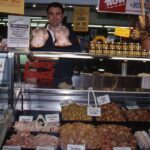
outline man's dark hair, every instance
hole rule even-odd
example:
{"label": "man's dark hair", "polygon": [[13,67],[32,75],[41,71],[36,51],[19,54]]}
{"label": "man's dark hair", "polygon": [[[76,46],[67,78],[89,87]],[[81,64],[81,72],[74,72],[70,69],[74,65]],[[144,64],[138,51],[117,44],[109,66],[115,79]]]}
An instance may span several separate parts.
{"label": "man's dark hair", "polygon": [[47,8],[47,15],[49,10],[51,7],[57,7],[61,9],[63,14],[64,14],[64,9],[62,4],[57,2],[53,2],[49,4]]}

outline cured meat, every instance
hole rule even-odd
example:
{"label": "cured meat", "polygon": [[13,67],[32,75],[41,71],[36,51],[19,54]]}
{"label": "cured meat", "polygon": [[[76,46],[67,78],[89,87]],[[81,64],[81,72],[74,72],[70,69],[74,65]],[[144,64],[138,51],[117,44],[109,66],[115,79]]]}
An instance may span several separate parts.
{"label": "cured meat", "polygon": [[36,124],[35,121],[31,122],[23,122],[25,121],[21,122],[16,121],[13,127],[16,129],[14,130],[26,132],[34,131],[41,132],[39,131],[44,132],[57,132],[55,133],[59,132],[59,124],[55,123],[49,123],[44,126],[40,125],[41,124]]}

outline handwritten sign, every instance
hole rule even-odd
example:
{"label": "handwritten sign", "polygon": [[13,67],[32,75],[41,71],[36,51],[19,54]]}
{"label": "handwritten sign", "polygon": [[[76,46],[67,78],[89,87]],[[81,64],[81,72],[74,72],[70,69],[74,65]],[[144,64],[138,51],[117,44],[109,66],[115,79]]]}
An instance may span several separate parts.
{"label": "handwritten sign", "polygon": [[75,7],[74,10],[74,14],[73,25],[74,23],[73,30],[76,31],[84,31],[82,32],[86,31],[84,32],[88,31],[89,17],[89,7]]}
{"label": "handwritten sign", "polygon": [[19,118],[19,122],[24,122],[22,121],[31,122],[33,121],[33,116],[20,116]]}
{"label": "handwritten sign", "polygon": [[87,115],[90,116],[100,116],[101,114],[101,109],[97,107],[87,107]]}
{"label": "handwritten sign", "polygon": [[19,146],[3,146],[3,149],[1,150],[21,150],[21,147]]}
{"label": "handwritten sign", "polygon": [[0,12],[8,13],[19,14],[24,14],[24,0],[0,0]]}
{"label": "handwritten sign", "polygon": [[115,31],[114,35],[123,37],[127,37],[128,38],[130,34],[130,29],[128,28],[117,27],[116,29],[115,27]]}
{"label": "handwritten sign", "polygon": [[78,145],[68,144],[67,146],[67,150],[85,150],[85,145]]}
{"label": "handwritten sign", "polygon": [[59,116],[59,114],[49,114],[45,115],[46,122],[49,123],[55,123],[60,121]]}

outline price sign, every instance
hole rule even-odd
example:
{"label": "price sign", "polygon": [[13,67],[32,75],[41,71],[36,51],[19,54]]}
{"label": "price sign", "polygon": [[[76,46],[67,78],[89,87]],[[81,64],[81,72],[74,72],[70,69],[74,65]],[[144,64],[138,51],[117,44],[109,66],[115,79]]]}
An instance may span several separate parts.
{"label": "price sign", "polygon": [[85,145],[78,145],[68,144],[67,146],[67,150],[85,150]]}
{"label": "price sign", "polygon": [[19,118],[19,122],[24,122],[22,121],[28,122],[32,122],[33,120],[33,116],[20,116]]}
{"label": "price sign", "polygon": [[131,150],[131,148],[129,147],[114,147],[113,150]]}
{"label": "price sign", "polygon": [[98,97],[97,98],[98,105],[102,105],[110,103],[110,100],[109,95],[106,95]]}
{"label": "price sign", "polygon": [[52,123],[59,122],[60,121],[59,114],[49,114],[45,115],[45,117],[47,123]]}
{"label": "price sign", "polygon": [[101,116],[101,109],[97,107],[87,107],[87,115],[90,116]]}
{"label": "price sign", "polygon": [[115,29],[115,33],[113,33],[117,36],[126,37],[128,38],[130,34],[130,29],[128,28],[124,28],[118,27],[116,28]]}
{"label": "price sign", "polygon": [[19,146],[3,146],[3,149],[1,150],[21,150],[21,147]]}
{"label": "price sign", "polygon": [[55,148],[53,147],[45,147],[39,146],[35,148],[37,149],[35,150],[55,150]]}
{"label": "price sign", "polygon": [[135,105],[131,106],[126,106],[127,109],[139,109],[139,106],[138,105]]}

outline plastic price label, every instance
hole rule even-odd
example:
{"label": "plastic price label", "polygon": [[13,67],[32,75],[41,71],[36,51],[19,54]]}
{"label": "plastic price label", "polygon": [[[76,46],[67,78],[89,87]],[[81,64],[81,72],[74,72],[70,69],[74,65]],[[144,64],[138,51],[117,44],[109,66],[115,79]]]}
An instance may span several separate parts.
{"label": "plastic price label", "polygon": [[68,144],[67,146],[67,150],[85,150],[85,145],[76,145]]}
{"label": "plastic price label", "polygon": [[33,116],[20,116],[19,118],[19,122],[24,122],[22,121],[31,122],[33,121]]}
{"label": "plastic price label", "polygon": [[1,150],[21,150],[21,147],[19,146],[3,146],[3,149]]}
{"label": "plastic price label", "polygon": [[129,147],[114,147],[113,150],[131,150],[131,148]]}
{"label": "plastic price label", "polygon": [[110,103],[110,100],[109,95],[106,95],[98,97],[97,98],[98,105],[102,105]]}
{"label": "plastic price label", "polygon": [[90,116],[101,116],[101,108],[95,107],[87,107],[87,115]]}
{"label": "plastic price label", "polygon": [[45,115],[45,117],[47,123],[52,123],[59,122],[60,121],[59,114],[49,114]]}
{"label": "plastic price label", "polygon": [[55,150],[55,148],[53,147],[45,147],[39,146],[35,148],[37,149],[35,150]]}

